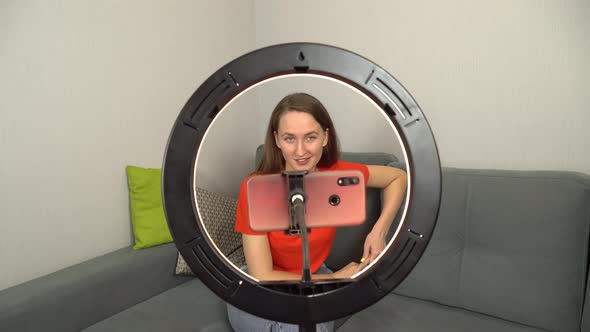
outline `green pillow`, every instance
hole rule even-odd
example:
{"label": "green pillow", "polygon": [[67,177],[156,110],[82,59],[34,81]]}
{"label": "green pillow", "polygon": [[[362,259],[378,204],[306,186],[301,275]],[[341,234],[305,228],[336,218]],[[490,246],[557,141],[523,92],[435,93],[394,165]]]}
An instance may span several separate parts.
{"label": "green pillow", "polygon": [[147,248],[166,243],[171,242],[172,238],[165,217],[162,203],[161,186],[161,169],[149,168],[144,168],[133,166],[127,166],[126,170],[127,174],[130,199],[131,219],[135,241],[134,249],[140,249]]}

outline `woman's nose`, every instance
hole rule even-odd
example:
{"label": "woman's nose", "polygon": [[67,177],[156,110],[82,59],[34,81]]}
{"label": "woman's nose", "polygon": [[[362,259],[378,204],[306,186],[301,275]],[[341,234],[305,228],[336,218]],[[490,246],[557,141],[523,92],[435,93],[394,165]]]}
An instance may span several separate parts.
{"label": "woman's nose", "polygon": [[298,141],[296,148],[296,152],[295,150],[297,156],[302,156],[304,154],[305,148],[304,150],[304,145],[303,141]]}

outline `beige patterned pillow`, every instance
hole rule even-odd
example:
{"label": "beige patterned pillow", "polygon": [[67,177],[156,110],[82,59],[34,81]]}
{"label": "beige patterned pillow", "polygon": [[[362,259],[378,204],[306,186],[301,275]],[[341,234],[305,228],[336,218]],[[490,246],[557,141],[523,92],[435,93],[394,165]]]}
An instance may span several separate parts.
{"label": "beige patterned pillow", "polygon": [[[190,276],[194,275],[193,271],[190,268],[179,252],[177,255],[177,260],[175,270],[175,275],[185,275]],[[246,266],[245,257],[241,246],[234,251],[234,252],[227,256],[230,261],[238,267]]]}
{"label": "beige patterned pillow", "polygon": [[[235,216],[237,205],[237,199],[226,195],[216,193],[197,187],[196,190],[198,208],[205,228],[220,251],[239,267],[245,265],[245,261],[242,249],[241,233],[234,232]],[[194,275],[184,260],[182,256],[178,253],[175,271],[175,275]]]}

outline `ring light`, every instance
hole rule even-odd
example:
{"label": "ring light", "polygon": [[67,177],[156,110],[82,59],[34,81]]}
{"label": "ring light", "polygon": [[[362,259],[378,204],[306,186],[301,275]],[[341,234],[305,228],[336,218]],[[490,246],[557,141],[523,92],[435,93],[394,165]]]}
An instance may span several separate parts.
{"label": "ring light", "polygon": [[[321,322],[333,320],[358,312],[376,302],[392,290],[405,278],[421,257],[433,232],[440,204],[441,178],[440,162],[433,134],[419,106],[402,85],[378,65],[350,51],[326,45],[309,43],[292,43],[272,46],[253,51],[230,62],[210,76],[194,93],[181,111],[173,127],[165,152],[163,168],[163,199],[167,222],[176,245],[188,265],[203,282],[222,299],[236,307],[263,318],[306,326]],[[196,155],[205,134],[214,119],[225,106],[250,87],[274,78],[294,74],[310,74],[338,80],[354,88],[372,100],[385,114],[398,134],[406,157],[409,178],[405,209],[400,228],[381,255],[378,264],[373,265],[352,282],[318,282],[313,289],[302,289],[292,282],[260,283],[241,272],[225,259],[212,243],[201,221],[196,204],[194,181]]]}

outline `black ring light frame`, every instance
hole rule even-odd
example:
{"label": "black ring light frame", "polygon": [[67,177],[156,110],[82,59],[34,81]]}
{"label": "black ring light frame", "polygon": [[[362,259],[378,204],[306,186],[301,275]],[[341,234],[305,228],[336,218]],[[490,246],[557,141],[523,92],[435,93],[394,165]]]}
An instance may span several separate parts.
{"label": "black ring light frame", "polygon": [[[432,131],[417,103],[399,82],[378,65],[350,51],[326,45],[309,43],[288,43],[259,49],[237,58],[214,73],[193,94],[180,113],[172,129],[164,157],[162,194],[167,222],[177,247],[189,266],[204,283],[221,298],[234,306],[263,318],[306,326],[310,324],[333,320],[358,312],[376,302],[396,287],[408,274],[416,264],[424,251],[433,232],[440,204],[441,186],[441,171],[438,153]],[[379,260],[352,282],[319,282],[313,290],[303,290],[295,283],[260,283],[238,270],[217,250],[201,222],[196,203],[194,180],[196,155],[205,134],[214,119],[224,107],[241,93],[258,83],[277,77],[295,74],[310,74],[338,80],[354,88],[369,98],[384,111],[400,137],[406,157],[409,178],[405,212],[396,235],[383,252]]]}

